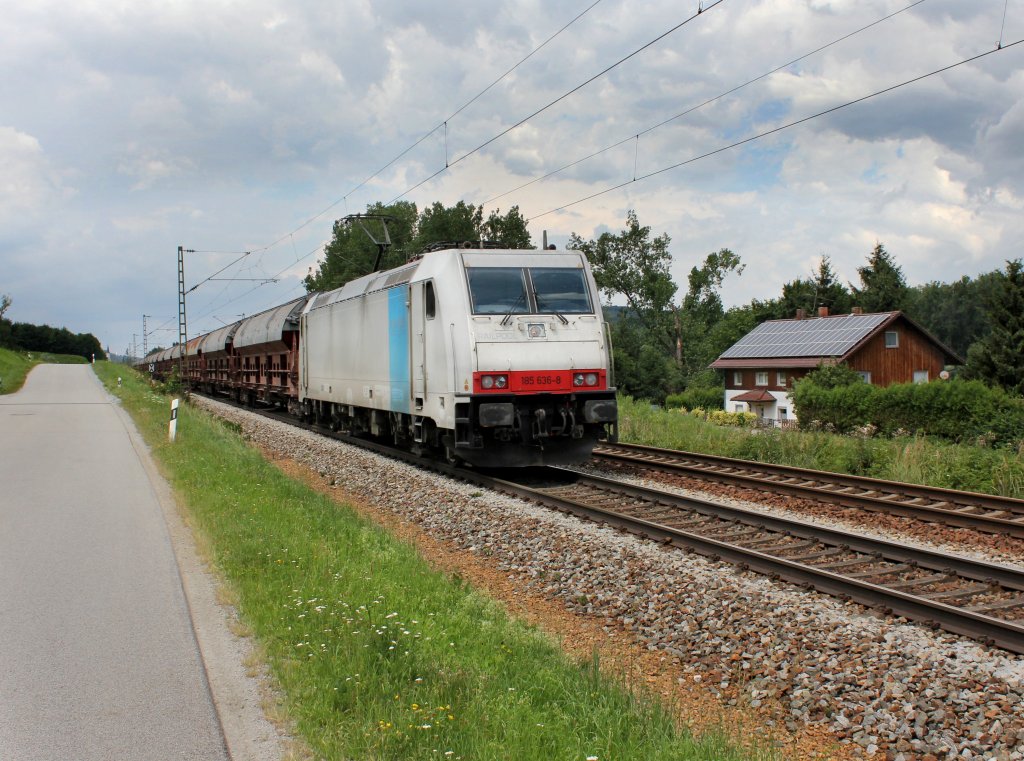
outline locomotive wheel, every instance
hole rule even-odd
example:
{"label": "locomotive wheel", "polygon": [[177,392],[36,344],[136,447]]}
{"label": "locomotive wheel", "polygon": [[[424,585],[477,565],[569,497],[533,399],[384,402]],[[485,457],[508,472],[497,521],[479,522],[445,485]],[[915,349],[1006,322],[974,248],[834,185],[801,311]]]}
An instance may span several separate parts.
{"label": "locomotive wheel", "polygon": [[444,448],[445,460],[449,465],[456,466],[463,464],[462,458],[458,456],[453,448],[446,446]]}

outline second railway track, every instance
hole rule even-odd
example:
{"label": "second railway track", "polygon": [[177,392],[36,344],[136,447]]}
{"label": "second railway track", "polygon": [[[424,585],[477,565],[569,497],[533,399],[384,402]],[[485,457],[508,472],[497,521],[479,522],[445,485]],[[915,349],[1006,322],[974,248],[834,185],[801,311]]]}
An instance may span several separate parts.
{"label": "second railway track", "polygon": [[609,444],[598,447],[594,453],[595,460],[622,465],[629,465],[765,491],[964,528],[969,528],[1024,539],[1024,500],[793,467],[636,445]]}
{"label": "second railway track", "polygon": [[1024,653],[1024,571],[923,549],[919,549],[753,511],[558,469],[532,473],[528,482],[500,479],[477,473],[459,473],[459,477],[661,542],[733,563],[738,566],[969,637],[1018,653]]}

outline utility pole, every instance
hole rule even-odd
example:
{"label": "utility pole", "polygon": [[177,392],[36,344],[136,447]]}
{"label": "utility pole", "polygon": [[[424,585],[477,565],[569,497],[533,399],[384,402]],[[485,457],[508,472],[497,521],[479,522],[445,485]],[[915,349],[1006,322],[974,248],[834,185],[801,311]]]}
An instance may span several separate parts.
{"label": "utility pole", "polygon": [[148,316],[143,313],[143,357],[148,356],[148,343],[147,320]]}
{"label": "utility pole", "polygon": [[132,351],[131,360],[130,364],[134,365],[137,358],[137,334],[133,333]]}
{"label": "utility pole", "polygon": [[179,314],[179,358],[178,362],[179,374],[179,381],[183,384],[186,399],[188,395],[188,388],[185,375],[185,366],[187,342],[187,334],[184,269],[183,264],[184,253],[194,253],[193,249],[188,251],[179,245],[178,250],[178,268],[179,302],[178,306]]}

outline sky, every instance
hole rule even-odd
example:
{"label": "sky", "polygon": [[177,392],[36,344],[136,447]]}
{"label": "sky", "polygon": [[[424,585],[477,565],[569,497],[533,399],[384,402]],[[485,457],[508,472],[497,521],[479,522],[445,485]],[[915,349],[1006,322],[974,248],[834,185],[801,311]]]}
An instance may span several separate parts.
{"label": "sky", "polygon": [[[208,331],[304,294],[301,278],[317,266],[335,221],[380,200],[484,204],[485,213],[519,207],[538,246],[545,231],[555,245],[624,229],[629,209],[656,235],[667,234],[681,297],[688,272],[714,250],[731,248],[746,266],[722,287],[727,307],[779,296],[783,283],[810,276],[825,255],[842,281],[860,285],[857,270],[881,241],[913,285],[978,276],[1024,253],[1024,43],[1024,0],[546,0],[376,0],[159,0],[7,0],[0,21],[0,289],[13,300],[7,318],[94,334],[115,354],[177,341],[177,247],[184,246],[189,335]],[[815,118],[817,114],[982,54],[989,55]]]}

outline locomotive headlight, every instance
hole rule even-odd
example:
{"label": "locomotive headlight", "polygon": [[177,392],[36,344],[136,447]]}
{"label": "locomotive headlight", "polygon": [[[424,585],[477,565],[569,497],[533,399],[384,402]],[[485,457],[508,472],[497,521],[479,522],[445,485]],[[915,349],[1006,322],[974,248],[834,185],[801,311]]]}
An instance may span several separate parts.
{"label": "locomotive headlight", "polygon": [[581,372],[573,375],[573,385],[579,387],[584,385],[584,376]]}
{"label": "locomotive headlight", "polygon": [[494,387],[495,381],[493,376],[486,375],[481,377],[481,387],[484,389],[490,389]]}
{"label": "locomotive headlight", "polygon": [[588,386],[596,386],[598,381],[598,377],[596,373],[587,373],[585,377],[585,384]]}
{"label": "locomotive headlight", "polygon": [[495,377],[494,382],[495,387],[499,389],[503,389],[507,387],[508,383],[508,378],[504,375],[499,375]]}
{"label": "locomotive headlight", "polygon": [[546,334],[545,325],[542,323],[530,323],[527,330],[529,338],[543,338]]}

